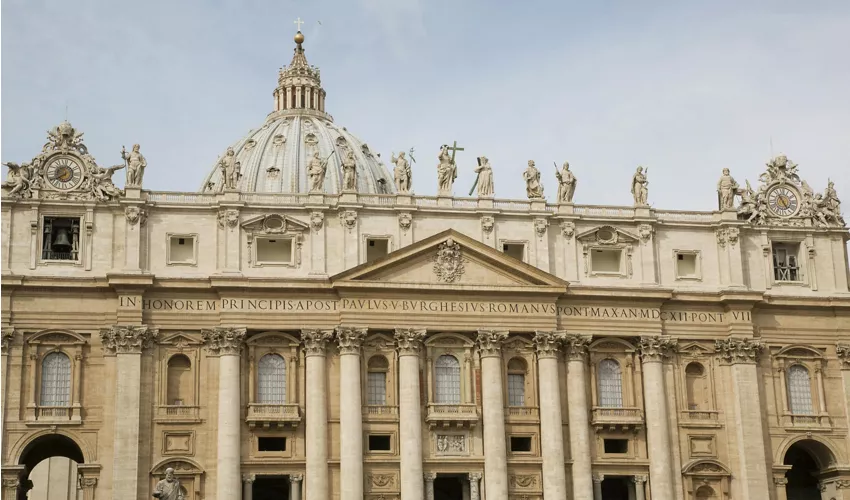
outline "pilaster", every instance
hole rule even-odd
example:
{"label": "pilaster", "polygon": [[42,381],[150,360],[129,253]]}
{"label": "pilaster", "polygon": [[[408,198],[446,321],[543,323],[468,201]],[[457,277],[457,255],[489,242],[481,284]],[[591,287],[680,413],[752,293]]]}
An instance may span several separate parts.
{"label": "pilaster", "polygon": [[358,212],[352,209],[344,209],[339,211],[339,216],[342,228],[342,238],[344,246],[344,269],[349,269],[359,265],[359,252],[360,248],[359,239],[360,228],[359,230]]}
{"label": "pilaster", "polygon": [[141,272],[141,258],[142,232],[146,225],[146,215],[141,200],[124,200],[124,210],[126,223],[125,228],[125,247],[124,249],[125,257],[124,272]]}
{"label": "pilaster", "polygon": [[327,248],[327,231],[325,221],[325,214],[321,211],[313,211],[310,216],[311,236],[310,248],[311,260],[311,274],[325,275],[328,271],[326,265],[327,260],[326,256]]}
{"label": "pilaster", "polygon": [[484,470],[485,492],[489,498],[508,498],[507,455],[504,416],[504,401],[502,383],[501,343],[507,338],[509,332],[486,330],[479,330],[477,337],[478,351],[481,359],[482,413],[483,426]]}

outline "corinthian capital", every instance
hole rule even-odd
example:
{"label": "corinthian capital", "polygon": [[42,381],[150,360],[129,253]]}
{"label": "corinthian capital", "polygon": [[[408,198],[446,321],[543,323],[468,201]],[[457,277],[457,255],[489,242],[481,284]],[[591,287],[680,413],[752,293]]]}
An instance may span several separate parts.
{"label": "corinthian capital", "polygon": [[501,351],[501,342],[505,340],[508,336],[508,331],[478,330],[477,341],[479,352],[481,357],[499,356]]}
{"label": "corinthian capital", "polygon": [[340,327],[336,328],[339,350],[341,355],[350,354],[359,354],[362,343],[366,336],[368,329],[366,328]]}
{"label": "corinthian capital", "polygon": [[328,342],[332,340],[333,336],[333,330],[319,329],[304,329],[301,334],[301,338],[306,356],[324,356],[326,353],[326,347]]}
{"label": "corinthian capital", "polygon": [[215,355],[239,355],[245,340],[246,332],[246,328],[242,327],[217,327],[213,329],[206,329],[202,330],[202,337],[207,346],[208,351]]}
{"label": "corinthian capital", "polygon": [[551,358],[556,357],[560,348],[560,342],[564,339],[565,333],[557,331],[536,331],[533,340],[535,350],[537,354],[538,358]]}
{"label": "corinthian capital", "polygon": [[592,339],[592,335],[567,334],[564,339],[565,351],[569,359],[583,361],[586,359]]}
{"label": "corinthian capital", "polygon": [[836,344],[836,350],[837,356],[840,362],[842,369],[850,369],[850,345],[842,344]]}
{"label": "corinthian capital", "polygon": [[426,333],[426,329],[416,329],[396,328],[395,330],[394,337],[396,341],[398,351],[400,355],[418,355],[421,349]]}
{"label": "corinthian capital", "polygon": [[643,362],[660,362],[665,358],[670,356],[677,343],[676,339],[668,336],[641,336],[639,342],[638,348]]}
{"label": "corinthian capital", "polygon": [[141,353],[143,349],[149,348],[151,346],[158,335],[158,330],[149,328],[145,325],[131,326],[133,325],[115,325],[109,328],[101,329],[100,333],[102,345],[108,354],[125,353]]}
{"label": "corinthian capital", "polygon": [[716,340],[715,345],[716,352],[722,360],[732,364],[741,363],[756,363],[759,355],[764,346],[762,342],[748,339],[725,339],[725,340]]}

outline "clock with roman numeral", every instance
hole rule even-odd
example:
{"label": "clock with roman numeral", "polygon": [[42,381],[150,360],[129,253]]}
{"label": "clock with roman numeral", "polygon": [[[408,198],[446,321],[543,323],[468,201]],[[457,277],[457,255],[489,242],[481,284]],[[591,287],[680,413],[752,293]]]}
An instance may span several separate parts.
{"label": "clock with roman numeral", "polygon": [[67,191],[77,188],[83,182],[83,168],[74,158],[67,156],[60,156],[47,163],[45,170],[45,181],[58,190]]}
{"label": "clock with roman numeral", "polygon": [[795,190],[785,185],[779,185],[768,191],[767,196],[768,207],[777,217],[790,217],[796,214],[799,208],[799,199]]}

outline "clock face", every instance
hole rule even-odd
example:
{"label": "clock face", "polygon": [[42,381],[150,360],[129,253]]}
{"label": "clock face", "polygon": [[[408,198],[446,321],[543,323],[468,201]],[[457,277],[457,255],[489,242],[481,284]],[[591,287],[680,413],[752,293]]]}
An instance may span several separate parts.
{"label": "clock face", "polygon": [[56,189],[63,190],[70,190],[79,186],[83,179],[83,171],[80,165],[74,160],[68,157],[59,157],[49,163],[46,168],[45,180]]}
{"label": "clock face", "polygon": [[795,214],[799,208],[799,203],[797,193],[793,190],[784,186],[780,186],[771,190],[767,195],[768,206],[773,213],[780,217],[789,217]]}

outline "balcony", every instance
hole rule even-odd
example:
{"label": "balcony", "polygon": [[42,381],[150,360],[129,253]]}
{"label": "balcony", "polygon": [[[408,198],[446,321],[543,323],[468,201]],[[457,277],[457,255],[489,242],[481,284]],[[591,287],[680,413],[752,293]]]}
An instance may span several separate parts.
{"label": "balcony", "polygon": [[47,406],[37,407],[29,407],[30,412],[27,421],[27,425],[77,425],[82,424],[79,406]]}
{"label": "balcony", "polygon": [[644,426],[644,420],[642,412],[640,408],[616,407],[593,407],[591,423],[597,431],[603,430],[614,431],[621,431],[636,430]]}
{"label": "balcony", "polygon": [[811,431],[812,430],[825,430],[827,431],[832,429],[831,421],[828,415],[802,414],[795,414],[787,413],[783,415],[783,424],[786,429],[791,430],[798,430],[803,429]]}
{"label": "balcony", "polygon": [[158,422],[177,423],[198,423],[201,421],[199,415],[200,406],[180,405],[161,405],[156,408],[154,421]]}
{"label": "balcony", "polygon": [[248,405],[248,412],[246,421],[251,428],[260,427],[266,428],[290,426],[294,428],[300,424],[301,420],[300,409],[297,404],[270,404],[252,403]]}
{"label": "balcony", "polygon": [[526,407],[513,406],[504,408],[504,412],[506,417],[506,421],[510,423],[534,423],[539,422],[539,411],[538,407]]}
{"label": "balcony", "polygon": [[719,420],[719,412],[715,410],[686,410],[681,412],[680,417],[680,424],[682,427],[703,428],[717,428],[721,427]]}
{"label": "balcony", "polygon": [[390,421],[397,422],[399,418],[398,415],[398,406],[376,405],[364,405],[362,408],[362,415],[364,419],[375,421]]}
{"label": "balcony", "polygon": [[438,427],[449,427],[454,426],[458,428],[469,427],[474,427],[477,423],[479,418],[477,406],[473,404],[427,404],[427,412],[426,421],[431,428]]}

